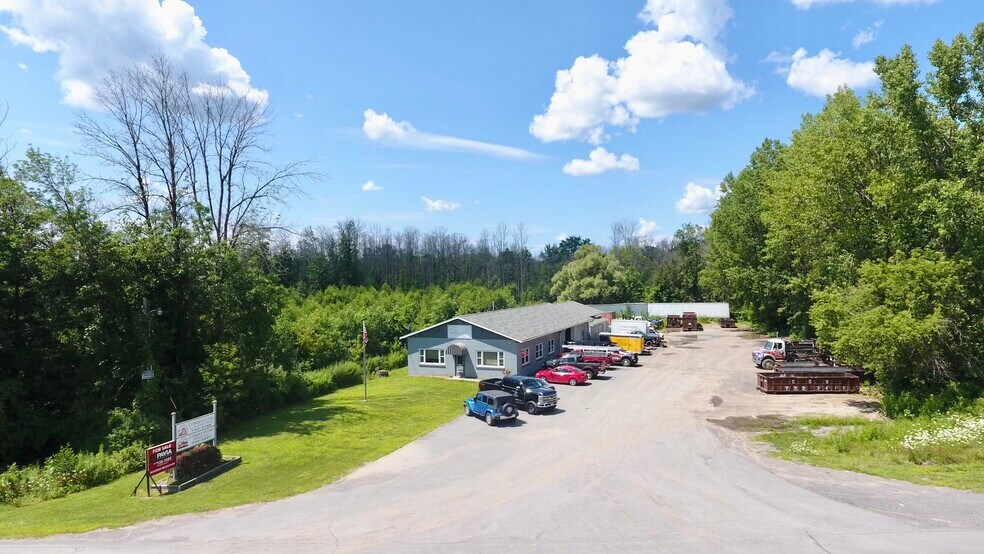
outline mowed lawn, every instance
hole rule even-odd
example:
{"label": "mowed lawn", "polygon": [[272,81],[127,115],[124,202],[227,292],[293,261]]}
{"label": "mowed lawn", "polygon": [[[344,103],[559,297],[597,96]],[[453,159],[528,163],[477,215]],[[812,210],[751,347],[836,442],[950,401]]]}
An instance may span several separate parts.
{"label": "mowed lawn", "polygon": [[460,415],[463,399],[477,389],[475,383],[432,378],[408,377],[405,370],[387,378],[374,379],[369,384],[369,403],[363,403],[363,386],[351,387],[269,415],[261,416],[234,429],[219,429],[219,446],[225,456],[242,456],[242,465],[212,480],[171,496],[147,498],[143,489],[134,498],[129,495],[140,478],[139,472],[109,484],[54,500],[20,507],[0,506],[0,537],[34,537],[62,533],[81,532],[107,527],[118,527],[164,516],[209,510],[277,499],[309,491],[338,479],[364,464],[396,450]]}

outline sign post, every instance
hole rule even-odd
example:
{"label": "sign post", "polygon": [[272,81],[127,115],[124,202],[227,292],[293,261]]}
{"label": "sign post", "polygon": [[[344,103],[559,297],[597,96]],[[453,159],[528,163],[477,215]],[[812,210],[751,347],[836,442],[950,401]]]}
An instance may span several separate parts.
{"label": "sign post", "polygon": [[213,398],[212,403],[213,410],[212,414],[214,426],[213,436],[212,441],[212,446],[217,448],[217,400]]}
{"label": "sign post", "polygon": [[[176,412],[171,412],[171,440],[176,441],[175,429],[176,425]],[[177,481],[177,471],[176,466],[172,471],[171,476],[171,480],[176,483]]]}
{"label": "sign post", "polygon": [[364,319],[362,326],[362,335],[363,357],[364,398],[364,402],[368,401],[367,400],[367,371],[366,362],[367,364],[366,355],[366,347],[368,340],[368,333]]}

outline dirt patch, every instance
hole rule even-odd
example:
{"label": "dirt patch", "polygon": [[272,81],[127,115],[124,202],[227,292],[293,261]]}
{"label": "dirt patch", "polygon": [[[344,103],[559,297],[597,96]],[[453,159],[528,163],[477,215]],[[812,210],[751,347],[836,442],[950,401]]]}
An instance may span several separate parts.
{"label": "dirt patch", "polygon": [[747,339],[761,339],[768,338],[768,336],[763,334],[751,331],[746,331],[739,334],[740,338]]}
{"label": "dirt patch", "polygon": [[776,414],[767,414],[756,416],[731,416],[720,419],[716,419],[708,418],[707,421],[733,431],[742,431],[746,432],[759,431],[783,427],[790,418]]}
{"label": "dirt patch", "polygon": [[719,407],[720,405],[724,403],[724,400],[720,397],[715,395],[710,399],[710,403],[715,407]]}

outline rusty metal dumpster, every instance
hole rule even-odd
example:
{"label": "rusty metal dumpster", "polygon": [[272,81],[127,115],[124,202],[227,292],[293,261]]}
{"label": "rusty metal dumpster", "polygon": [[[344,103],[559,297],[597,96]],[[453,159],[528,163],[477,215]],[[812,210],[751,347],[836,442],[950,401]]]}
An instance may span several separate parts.
{"label": "rusty metal dumpster", "polygon": [[764,393],[775,394],[805,394],[828,393],[858,393],[860,389],[860,378],[856,375],[846,372],[786,372],[782,373],[770,372],[758,372],[757,377],[757,388]]}
{"label": "rusty metal dumpster", "polygon": [[692,331],[703,330],[701,325],[699,325],[698,320],[698,315],[694,312],[683,312],[682,321],[682,331]]}

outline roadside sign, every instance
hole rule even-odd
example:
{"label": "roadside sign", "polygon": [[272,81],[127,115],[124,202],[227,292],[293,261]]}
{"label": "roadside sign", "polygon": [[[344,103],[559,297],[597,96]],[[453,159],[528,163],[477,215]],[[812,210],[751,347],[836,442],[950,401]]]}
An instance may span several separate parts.
{"label": "roadside sign", "polygon": [[176,463],[177,452],[174,440],[149,447],[146,452],[146,469],[148,474],[152,475],[170,470],[175,467]]}
{"label": "roadside sign", "polygon": [[141,372],[141,379],[144,380],[150,380],[154,379],[155,374],[153,368],[147,368]]}
{"label": "roadside sign", "polygon": [[189,449],[199,444],[216,440],[216,423],[215,412],[182,422],[176,424],[175,435],[177,452],[181,452]]}

